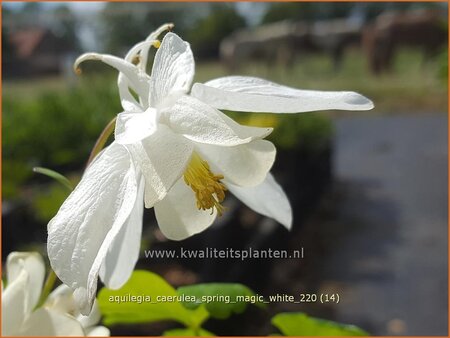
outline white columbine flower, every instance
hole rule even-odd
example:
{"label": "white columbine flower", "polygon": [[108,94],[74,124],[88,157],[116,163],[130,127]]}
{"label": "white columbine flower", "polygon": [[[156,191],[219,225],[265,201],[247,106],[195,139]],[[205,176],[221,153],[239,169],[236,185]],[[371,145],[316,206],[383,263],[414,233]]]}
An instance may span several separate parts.
{"label": "white columbine flower", "polygon": [[359,94],[351,92],[324,92],[294,89],[256,78],[235,76],[216,79],[203,84],[197,83],[191,87],[194,75],[194,60],[189,44],[173,33],[166,34],[155,56],[150,77],[145,71],[148,50],[153,46],[158,47],[160,42],[155,39],[167,26],[151,34],[147,40],[134,46],[124,59],[108,55],[90,53],[82,55],[75,64],[76,69],[84,60],[100,60],[119,70],[118,86],[124,112],[118,115],[114,142],[99,155],[87,169],[81,181],[48,225],[48,252],[53,269],[61,280],[75,290],[74,295],[84,314],[88,314],[96,291],[98,275],[108,288],[120,288],[128,279],[138,259],[142,227],[143,199],[147,208],[154,208],[157,220],[162,232],[170,239],[180,240],[205,230],[224,210],[222,203],[228,190],[256,212],[272,218],[289,228],[292,221],[291,208],[285,194],[269,172],[275,159],[275,146],[264,139],[273,129],[242,126],[217,109],[254,112],[290,113],[329,109],[366,110],[373,108],[372,102]]}
{"label": "white columbine flower", "polygon": [[110,331],[106,327],[96,325],[100,322],[101,314],[96,300],[94,301],[92,310],[88,316],[82,315],[73,296],[73,290],[63,283],[53,291],[49,295],[45,305],[46,307],[58,312],[69,314],[77,320],[81,325],[86,336],[110,336]]}
{"label": "white columbine flower", "polygon": [[45,273],[45,266],[41,256],[37,253],[21,252],[13,252],[8,256],[6,264],[7,276],[7,283],[6,288],[2,290],[2,336],[82,336],[86,334],[96,336],[109,336],[109,330],[101,326],[93,327],[100,319],[99,313],[95,306],[91,316],[73,316],[74,312],[55,305],[61,303],[62,299],[57,289],[48,296],[52,301],[48,301],[41,307],[35,309],[40,297]]}

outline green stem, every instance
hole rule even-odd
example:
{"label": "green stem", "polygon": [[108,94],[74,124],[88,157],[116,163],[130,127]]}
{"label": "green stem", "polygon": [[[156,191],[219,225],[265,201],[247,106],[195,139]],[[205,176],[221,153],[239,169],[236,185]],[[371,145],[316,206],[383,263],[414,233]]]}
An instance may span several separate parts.
{"label": "green stem", "polygon": [[193,331],[196,336],[199,336],[200,334],[201,326],[204,321],[203,321],[199,323],[191,320],[189,323],[189,325],[187,327]]}
{"label": "green stem", "polygon": [[33,170],[34,172],[42,174],[54,179],[67,188],[70,192],[74,190],[73,189],[72,185],[68,179],[64,176],[60,174],[59,173],[49,169],[41,167],[34,167]]}
{"label": "green stem", "polygon": [[48,296],[52,290],[55,282],[56,282],[57,277],[54,271],[50,269],[50,271],[45,282],[39,301],[35,308],[37,308],[41,307],[45,302],[46,301]]}
{"label": "green stem", "polygon": [[98,138],[91,152],[86,166],[88,166],[93,160],[96,156],[104,147],[109,137],[113,132],[115,127],[116,118],[113,118],[104,129]]}

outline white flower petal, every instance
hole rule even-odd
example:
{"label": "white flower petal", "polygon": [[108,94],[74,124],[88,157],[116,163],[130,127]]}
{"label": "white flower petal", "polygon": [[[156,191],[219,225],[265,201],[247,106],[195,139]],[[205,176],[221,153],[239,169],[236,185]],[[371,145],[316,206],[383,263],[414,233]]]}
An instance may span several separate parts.
{"label": "white flower petal", "polygon": [[55,312],[65,313],[69,313],[76,318],[83,328],[87,331],[89,330],[99,322],[101,318],[101,314],[98,305],[97,300],[94,300],[91,313],[86,316],[81,314],[75,302],[72,289],[65,285],[66,284],[62,284],[51,292],[44,306],[45,308]]}
{"label": "white flower petal", "polygon": [[125,60],[128,62],[133,63],[133,59],[137,56],[139,55],[141,58],[141,53],[146,54],[147,54],[149,49],[156,41],[155,38],[151,40],[147,39],[144,41],[142,41],[136,44],[130,49],[126,55]]}
{"label": "white flower petal", "polygon": [[288,199],[282,188],[275,180],[269,172],[264,182],[257,186],[248,188],[242,187],[227,183],[227,186],[231,193],[232,193],[251,209],[263,215],[274,219],[283,225],[288,229],[291,229],[292,225],[292,210]]}
{"label": "white flower petal", "polygon": [[141,113],[145,110],[143,106],[135,100],[133,96],[129,93],[128,84],[123,85],[120,83],[118,84],[119,88],[119,94],[121,98],[121,104],[124,111],[128,113]]}
{"label": "white flower petal", "polygon": [[157,127],[157,114],[156,110],[150,108],[143,113],[133,113],[125,112],[118,114],[116,121],[115,132],[115,139],[117,143],[122,144],[129,144],[137,142],[149,136],[154,133]]}
{"label": "white flower petal", "polygon": [[155,56],[151,77],[150,94],[150,106],[158,108],[167,104],[163,102],[169,98],[187,93],[192,83],[195,69],[194,59],[189,44],[181,39],[176,34],[168,32],[165,36]]}
{"label": "white flower petal", "polygon": [[[126,61],[123,59],[110,55],[106,54],[90,53],[86,53],[78,57],[75,62],[74,67],[76,70],[82,62],[89,60],[96,60],[101,61],[107,64],[116,69],[123,74],[128,79],[129,83],[134,91],[144,100],[144,97],[147,101],[149,90],[149,78],[148,74],[147,74],[131,63]],[[127,95],[125,100],[130,100],[129,94]],[[123,89],[126,87],[119,85],[119,89]],[[125,95],[125,91],[121,91],[121,95]]]}
{"label": "white flower petal", "polygon": [[23,269],[15,276],[14,281],[9,281],[8,285],[2,292],[2,312],[1,310],[2,318],[2,323],[1,327],[2,331],[2,336],[9,336],[18,335],[23,322],[30,313],[31,311],[27,292],[29,285],[29,276],[27,271]]}
{"label": "white flower petal", "polygon": [[31,312],[38,302],[41,294],[45,276],[45,265],[42,256],[36,252],[14,252],[8,255],[6,266],[8,283],[13,283],[16,278],[25,270],[29,277],[29,281],[26,292],[28,300],[28,307],[27,311]]}
{"label": "white flower petal", "polygon": [[[159,27],[147,37],[146,41],[152,41],[152,42],[158,39],[159,35],[163,33],[164,31],[168,31],[174,27],[174,24],[170,23],[166,23],[168,24],[164,24]],[[149,47],[145,47],[141,50],[140,55],[140,62],[138,66],[143,70],[145,71],[147,66],[148,54],[150,46]]]}
{"label": "white flower petal", "polygon": [[81,309],[83,314],[89,314],[96,291],[98,272],[109,247],[121,228],[126,222],[135,204],[138,189],[137,185],[138,175],[126,149],[117,143],[113,143],[102,152],[87,169],[80,183],[62,205],[56,216],[48,223],[48,254],[53,269],[59,278],[74,290],[74,297]]}
{"label": "white flower petal", "polygon": [[211,107],[195,98],[188,96],[181,96],[172,108],[161,111],[161,121],[165,123],[175,132],[181,134],[192,141],[209,144],[224,146],[233,146],[250,142],[255,139],[260,139],[265,137],[272,132],[272,128],[263,128],[244,126],[239,124],[221,112],[216,109]]}
{"label": "white flower petal", "polygon": [[145,43],[139,53],[139,62],[137,65],[139,68],[145,72],[147,67],[149,50],[153,45],[156,39],[153,39],[151,35],[146,39]]}
{"label": "white flower petal", "polygon": [[122,107],[123,107],[124,111],[131,113],[141,113],[145,110],[143,105],[135,99],[135,97],[131,94],[130,89],[130,83],[123,73],[119,72],[118,79],[118,86],[121,103]]}
{"label": "white flower petal", "polygon": [[176,181],[181,177],[190,159],[193,148],[192,142],[190,142],[183,137],[172,132],[167,126],[159,125],[157,131],[140,142],[131,144],[127,146],[135,161],[141,170],[145,178],[145,194],[144,198],[146,207],[151,208],[157,202],[163,199]]}
{"label": "white flower petal", "polygon": [[45,307],[54,311],[58,311],[62,313],[78,313],[79,311],[76,305],[73,295],[73,290],[65,284],[61,284],[55,289],[50,293],[45,303]]}
{"label": "white flower petal", "polygon": [[270,141],[264,140],[257,140],[247,144],[231,147],[222,147],[200,144],[196,144],[196,147],[203,158],[208,161],[212,170],[215,174],[222,174],[228,182],[241,186],[254,186],[262,182],[271,168],[274,162],[276,154],[276,148]]}
{"label": "white flower petal", "polygon": [[373,103],[365,97],[357,93],[340,91],[341,92],[304,90],[300,90],[285,86],[280,85],[269,81],[253,77],[229,76],[209,81],[204,84],[197,83],[192,87],[191,95],[218,109],[223,109],[236,111],[259,112],[288,113],[293,113],[333,109],[342,110],[369,110],[373,108]]}
{"label": "white flower petal", "polygon": [[108,288],[113,289],[118,289],[124,285],[131,275],[139,257],[140,245],[142,230],[143,217],[144,199],[144,191],[145,183],[142,175],[141,176],[138,193],[134,207],[128,219],[123,226],[110,247],[101,267],[100,274],[101,279]]}
{"label": "white flower petal", "polygon": [[45,308],[38,308],[23,325],[20,335],[25,336],[84,336],[84,332],[82,326],[76,319],[69,315],[49,310]]}
{"label": "white flower petal", "polygon": [[156,40],[163,32],[172,30],[173,29],[175,25],[172,23],[165,23],[160,26],[148,36],[147,40]]}
{"label": "white flower petal", "polygon": [[[145,93],[144,97],[140,98],[140,102],[138,102],[130,92],[130,87],[135,90],[125,74],[119,71],[118,80],[119,94],[120,94],[122,106],[125,111],[128,112],[140,113],[148,107],[148,93]],[[145,72],[145,66],[147,62],[147,56],[150,48],[153,44],[155,42],[154,39],[148,39],[137,44],[130,49],[125,58],[126,62],[133,63],[135,57],[139,54],[139,59],[140,61],[137,65],[137,69],[138,68]],[[146,87],[146,91],[149,89]]]}
{"label": "white flower petal", "polygon": [[92,327],[98,323],[100,322],[101,317],[101,313],[99,309],[98,303],[96,298],[93,304],[92,310],[89,315],[86,316],[78,313],[73,314],[80,323],[84,329],[86,329]]}
{"label": "white flower petal", "polygon": [[125,60],[132,63],[134,58],[139,55],[139,61],[137,65],[141,69],[145,72],[148,58],[149,49],[156,43],[160,41],[156,41],[161,33],[162,34],[164,31],[168,31],[175,26],[171,23],[167,23],[162,25],[157,29],[150,34],[145,40],[138,43],[131,48],[126,55]]}
{"label": "white flower petal", "polygon": [[209,210],[204,211],[197,208],[195,195],[191,188],[185,184],[184,180],[180,179],[175,184],[165,198],[161,201],[155,204],[154,208],[158,224],[162,232],[168,239],[175,240],[182,240],[203,231],[211,225],[215,219],[217,214],[215,208],[213,212]]}

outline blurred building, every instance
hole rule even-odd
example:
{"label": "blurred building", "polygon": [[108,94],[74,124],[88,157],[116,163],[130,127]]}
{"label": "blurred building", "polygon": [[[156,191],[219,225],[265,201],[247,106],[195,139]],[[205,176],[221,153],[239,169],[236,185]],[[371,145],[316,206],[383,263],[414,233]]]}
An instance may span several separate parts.
{"label": "blurred building", "polygon": [[65,65],[67,64],[66,60],[75,52],[76,48],[68,43],[66,39],[56,36],[50,29],[42,28],[30,28],[12,32],[4,36],[7,40],[3,63],[3,75],[6,77],[23,77],[38,76],[52,74],[61,74],[64,70]]}

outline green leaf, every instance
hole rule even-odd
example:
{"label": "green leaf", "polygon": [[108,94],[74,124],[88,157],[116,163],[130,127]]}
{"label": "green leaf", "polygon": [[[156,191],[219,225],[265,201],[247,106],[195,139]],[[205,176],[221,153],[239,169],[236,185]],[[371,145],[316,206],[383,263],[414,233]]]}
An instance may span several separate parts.
{"label": "green leaf", "polygon": [[[171,320],[179,322],[192,329],[197,329],[209,316],[207,312],[203,306],[193,310],[188,309],[181,304],[178,299],[176,290],[158,275],[147,271],[135,270],[128,282],[120,290],[114,290],[103,288],[98,295],[98,303],[106,325],[116,324],[120,323],[124,324],[131,323],[146,323],[165,320]],[[167,297],[172,297],[172,301],[167,301]]]}
{"label": "green leaf", "polygon": [[163,336],[187,336],[191,337],[198,336],[216,336],[215,334],[210,332],[203,329],[196,330],[188,329],[171,329],[173,330],[168,330],[163,332]]}
{"label": "green leaf", "polygon": [[348,325],[326,320],[310,317],[304,313],[280,313],[273,317],[271,321],[273,325],[279,329],[285,336],[366,336],[369,334],[361,329],[353,325]]}
{"label": "green leaf", "polygon": [[258,296],[250,289],[242,284],[224,283],[207,283],[180,287],[177,291],[180,296],[195,296],[196,300],[195,302],[183,302],[186,308],[194,309],[203,304],[212,317],[220,319],[226,319],[233,313],[238,314],[244,312],[248,304],[251,303],[263,307],[264,303],[258,302]]}
{"label": "green leaf", "polygon": [[66,177],[59,173],[50,169],[45,168],[41,167],[34,167],[33,170],[34,172],[42,174],[54,179],[69,189],[69,191],[73,191],[73,187],[71,183]]}

